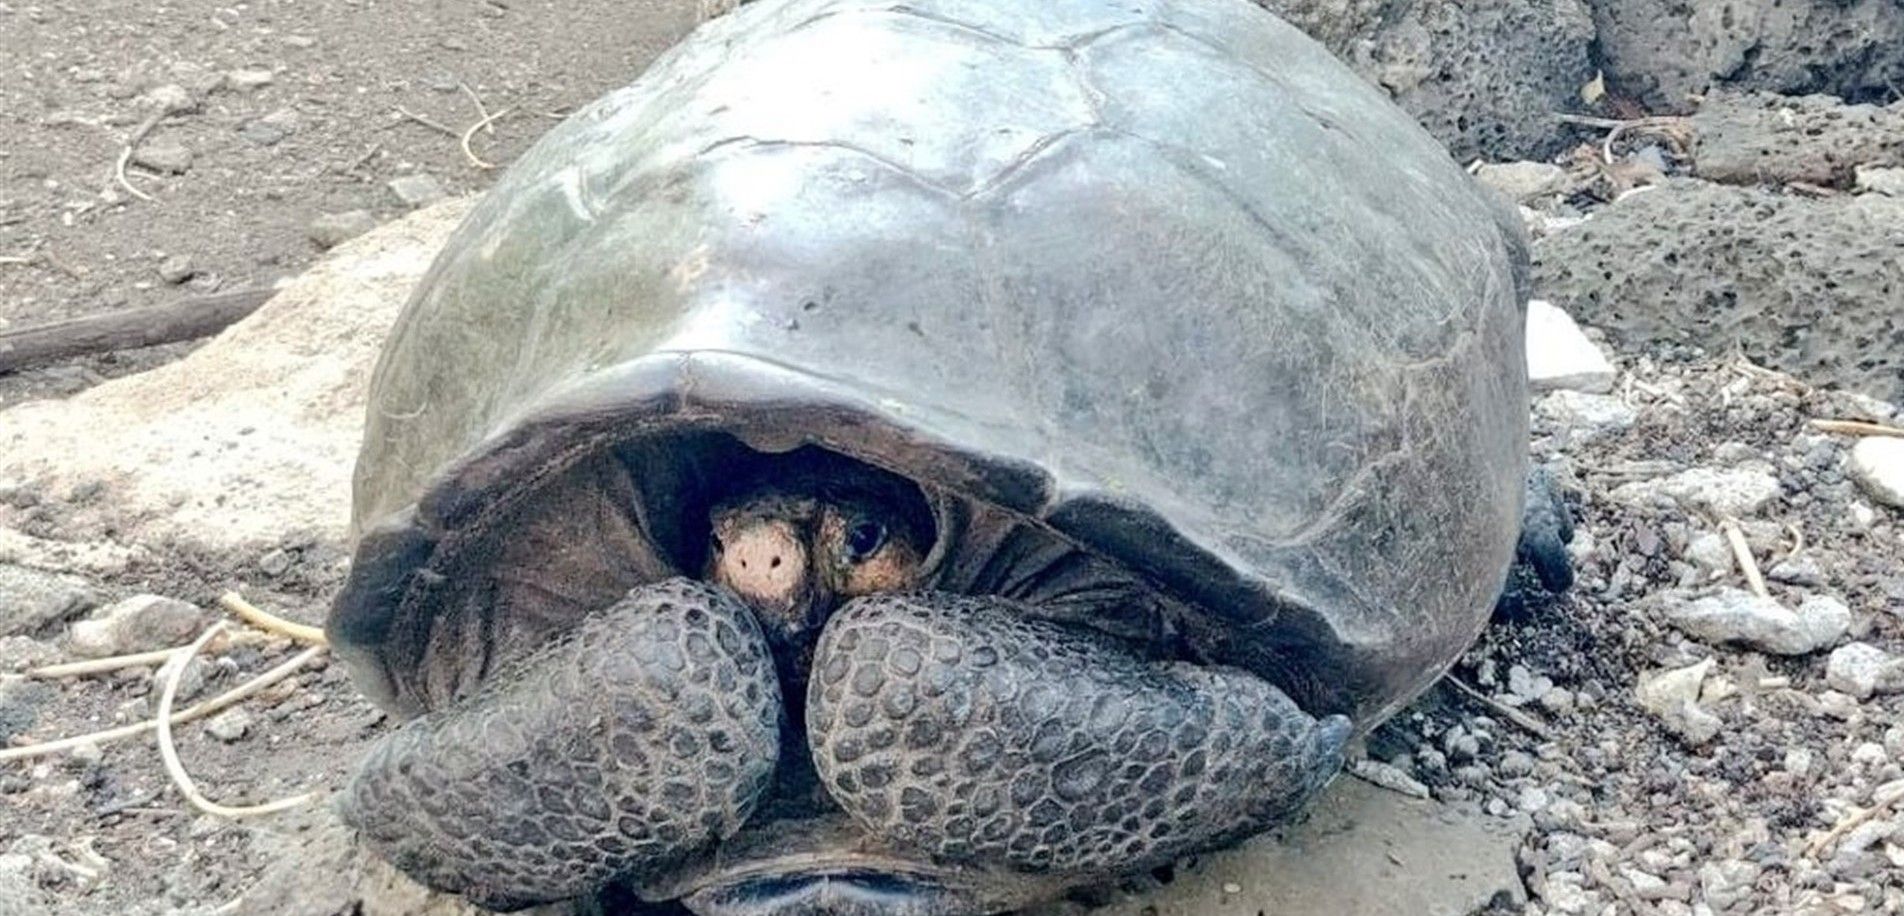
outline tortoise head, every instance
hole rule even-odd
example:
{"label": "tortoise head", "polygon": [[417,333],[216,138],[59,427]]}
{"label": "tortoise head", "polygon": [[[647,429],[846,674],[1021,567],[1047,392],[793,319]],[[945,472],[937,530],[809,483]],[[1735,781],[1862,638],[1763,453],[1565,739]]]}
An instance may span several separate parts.
{"label": "tortoise head", "polygon": [[752,608],[771,641],[785,647],[808,641],[840,601],[877,593],[903,591],[920,586],[924,559],[931,547],[931,516],[916,484],[824,450],[804,449],[749,473],[710,509],[707,580],[726,587]]}

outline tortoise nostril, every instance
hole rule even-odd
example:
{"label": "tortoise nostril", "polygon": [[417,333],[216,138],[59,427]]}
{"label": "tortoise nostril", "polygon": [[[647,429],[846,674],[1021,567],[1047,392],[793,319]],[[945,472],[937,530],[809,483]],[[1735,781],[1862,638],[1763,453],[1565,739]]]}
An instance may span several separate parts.
{"label": "tortoise nostril", "polygon": [[777,556],[772,557],[770,564],[770,568],[778,568],[782,563],[781,557]]}

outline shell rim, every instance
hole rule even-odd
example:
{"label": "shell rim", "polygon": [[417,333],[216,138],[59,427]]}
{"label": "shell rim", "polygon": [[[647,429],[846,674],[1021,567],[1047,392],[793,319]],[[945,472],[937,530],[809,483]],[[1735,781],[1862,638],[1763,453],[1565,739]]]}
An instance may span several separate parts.
{"label": "shell rim", "polygon": [[917,481],[1016,512],[1150,579],[1167,595],[1234,625],[1262,626],[1301,601],[1213,545],[1201,542],[1147,503],[1068,476],[1040,462],[971,449],[930,431],[930,411],[888,399],[870,400],[847,384],[747,354],[715,350],[658,351],[591,374],[586,381],[557,390],[500,427],[437,475],[415,502],[362,526],[354,551],[354,562],[325,625],[334,653],[359,689],[380,708],[412,716],[422,710],[402,708],[383,648],[418,574],[453,555],[463,539],[483,536],[483,520],[534,491],[537,484],[598,450],[640,436],[692,430],[724,431],[743,438],[796,435],[786,448],[812,443]]}

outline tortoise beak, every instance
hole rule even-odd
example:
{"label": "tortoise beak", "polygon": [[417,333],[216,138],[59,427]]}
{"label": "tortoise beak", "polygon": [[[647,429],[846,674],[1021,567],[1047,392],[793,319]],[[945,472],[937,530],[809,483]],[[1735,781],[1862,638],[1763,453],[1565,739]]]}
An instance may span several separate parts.
{"label": "tortoise beak", "polygon": [[708,580],[731,591],[752,609],[772,640],[787,642],[796,639],[825,617],[814,559],[799,526],[787,519],[755,517],[717,525],[715,550],[710,562]]}

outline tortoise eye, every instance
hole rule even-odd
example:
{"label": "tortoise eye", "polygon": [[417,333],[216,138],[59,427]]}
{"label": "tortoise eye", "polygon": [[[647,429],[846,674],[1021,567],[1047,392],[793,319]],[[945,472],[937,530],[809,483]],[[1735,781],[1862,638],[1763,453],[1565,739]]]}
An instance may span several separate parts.
{"label": "tortoise eye", "polygon": [[886,527],[873,521],[860,521],[849,530],[845,543],[848,561],[857,563],[863,561],[879,550],[885,543],[888,535]]}

